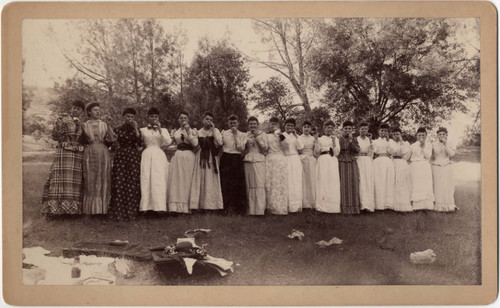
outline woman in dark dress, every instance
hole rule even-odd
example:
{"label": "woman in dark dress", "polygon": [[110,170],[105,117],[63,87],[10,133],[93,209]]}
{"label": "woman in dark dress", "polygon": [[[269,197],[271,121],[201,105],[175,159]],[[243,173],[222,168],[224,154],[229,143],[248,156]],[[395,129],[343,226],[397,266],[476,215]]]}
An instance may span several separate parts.
{"label": "woman in dark dress", "polygon": [[111,191],[111,196],[109,217],[114,220],[118,220],[127,221],[135,219],[138,213],[141,196],[140,185],[140,170],[141,154],[138,148],[141,146],[141,137],[137,123],[134,119],[136,114],[136,110],[132,108],[126,108],[123,113],[124,119],[124,124],[116,128],[115,133],[117,136],[117,141],[119,146],[114,157],[112,170]]}
{"label": "woman in dark dress", "polygon": [[359,182],[359,170],[356,161],[356,157],[360,150],[357,139],[353,137],[353,131],[354,125],[350,120],[343,123],[343,134],[339,137],[340,153],[338,158],[339,164],[340,183],[341,195],[341,212],[344,214],[360,214]]}

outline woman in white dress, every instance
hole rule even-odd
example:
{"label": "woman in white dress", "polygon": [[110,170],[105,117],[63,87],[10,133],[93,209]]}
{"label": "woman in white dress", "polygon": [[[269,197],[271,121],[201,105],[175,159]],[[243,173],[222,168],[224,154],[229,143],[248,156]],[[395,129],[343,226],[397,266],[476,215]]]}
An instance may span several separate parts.
{"label": "woman in white dress", "polygon": [[395,172],[395,177],[394,196],[393,203],[395,211],[406,212],[412,211],[411,200],[410,167],[408,164],[408,159],[410,155],[410,144],[406,141],[402,141],[402,134],[400,128],[394,128],[392,131],[392,135],[393,139],[389,141],[389,153],[391,154]]}
{"label": "woman in white dress", "polygon": [[219,130],[214,127],[213,121],[214,115],[209,112],[205,112],[203,119],[204,126],[198,131],[198,142],[200,146],[200,150],[196,154],[193,177],[191,188],[190,205],[190,210],[223,210],[223,201],[221,189],[219,161],[218,153],[222,144],[222,136]]}
{"label": "woman in white dress", "polygon": [[434,205],[433,180],[431,166],[429,162],[432,154],[432,146],[430,142],[426,141],[427,134],[425,128],[422,127],[417,130],[417,141],[410,146],[410,159],[411,163],[410,167],[411,181],[411,198],[413,210],[434,210]]}
{"label": "woman in white dress", "polygon": [[266,134],[259,130],[259,123],[257,117],[249,117],[248,122],[249,131],[247,133],[247,138],[246,147],[247,153],[244,158],[244,163],[246,187],[248,202],[248,215],[264,215],[266,207],[265,181],[266,167],[266,162],[264,154],[268,148]]}
{"label": "woman in white dress", "polygon": [[158,109],[153,107],[148,112],[148,126],[140,129],[140,133],[144,144],[146,147],[141,155],[141,169],[140,173],[141,197],[139,210],[143,212],[148,211],[166,211],[167,197],[167,181],[168,177],[169,163],[165,154],[161,147],[170,145],[172,141],[167,129],[161,127],[159,120],[159,113]]}
{"label": "woman in white dress", "polygon": [[441,127],[437,130],[438,140],[433,143],[432,168],[434,193],[435,197],[435,210],[442,212],[454,212],[457,208],[454,201],[454,194],[455,186],[453,170],[453,165],[449,158],[454,156],[456,152],[455,146],[454,146],[447,140],[448,132],[446,128]]}
{"label": "woman in white dress", "polygon": [[308,121],[304,121],[302,128],[303,134],[298,137],[299,141],[304,147],[301,152],[300,157],[302,164],[302,197],[302,209],[315,209],[316,177],[316,158],[314,155],[314,148],[315,138],[311,134],[312,128],[312,124]]}
{"label": "woman in white dress", "polygon": [[379,138],[373,141],[373,151],[375,155],[375,158],[373,162],[374,185],[375,197],[375,210],[393,209],[394,185],[395,177],[394,166],[389,156],[389,126],[386,124],[381,124],[379,128]]}
{"label": "woman in white dress", "polygon": [[270,133],[267,134],[268,148],[268,152],[266,158],[266,177],[265,181],[266,201],[266,209],[270,214],[284,215],[288,214],[288,176],[287,161],[283,151],[282,141],[286,138],[285,137],[279,128],[279,120],[275,117],[270,118]]}
{"label": "woman in white dress", "polygon": [[284,132],[285,139],[283,140],[284,152],[287,161],[288,179],[288,212],[293,213],[302,211],[302,164],[298,152],[304,148],[303,145],[298,138],[295,130],[296,122],[294,118],[290,118],[285,121],[285,134]]}
{"label": "woman in white dress", "polygon": [[316,168],[316,210],[321,212],[332,213],[340,213],[341,209],[340,205],[341,201],[340,186],[340,181],[338,161],[337,157],[340,152],[340,144],[338,138],[333,135],[335,124],[331,121],[327,121],[324,126],[324,135],[319,138],[315,134],[315,153],[318,157]]}
{"label": "woman in white dress", "polygon": [[374,190],[374,185],[373,162],[372,155],[373,157],[372,135],[368,133],[369,125],[363,122],[359,126],[359,135],[357,138],[358,144],[360,148],[356,161],[358,166],[360,179],[359,182],[359,189],[361,209],[371,212],[375,211]]}
{"label": "woman in white dress", "polygon": [[190,213],[190,202],[191,188],[196,157],[195,152],[198,146],[198,137],[196,129],[190,127],[188,115],[186,112],[180,112],[178,119],[180,128],[172,132],[172,140],[177,144],[177,149],[172,159],[169,172],[168,191],[168,212]]}

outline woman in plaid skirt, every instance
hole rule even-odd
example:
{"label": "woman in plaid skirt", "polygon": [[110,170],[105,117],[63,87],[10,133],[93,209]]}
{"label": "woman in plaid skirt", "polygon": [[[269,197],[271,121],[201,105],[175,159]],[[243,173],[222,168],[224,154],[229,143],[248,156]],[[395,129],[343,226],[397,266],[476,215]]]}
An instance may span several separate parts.
{"label": "woman in plaid skirt", "polygon": [[44,187],[44,191],[42,201],[42,213],[48,215],[75,214],[81,214],[82,210],[82,159],[84,147],[79,143],[79,139],[82,133],[82,128],[79,118],[82,114],[85,108],[85,104],[81,101],[75,101],[70,114],[64,113],[57,118],[52,135],[53,140],[58,141],[58,145],[52,166],[47,180]]}

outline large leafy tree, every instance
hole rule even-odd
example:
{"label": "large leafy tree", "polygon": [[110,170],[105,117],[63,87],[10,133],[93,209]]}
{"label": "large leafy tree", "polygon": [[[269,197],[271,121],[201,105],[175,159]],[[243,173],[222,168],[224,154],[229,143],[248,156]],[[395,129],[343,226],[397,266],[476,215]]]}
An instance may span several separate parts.
{"label": "large leafy tree", "polygon": [[185,97],[187,101],[187,108],[195,125],[201,125],[201,119],[203,112],[210,111],[215,114],[215,121],[218,127],[225,127],[226,123],[226,118],[231,114],[237,114],[243,122],[247,116],[246,96],[247,92],[247,83],[249,79],[249,75],[248,70],[244,63],[242,56],[238,51],[230,47],[226,41],[221,41],[214,43],[210,42],[206,37],[199,41],[199,47],[187,72],[185,83],[186,88]]}
{"label": "large leafy tree", "polygon": [[337,19],[323,24],[320,39],[320,47],[316,48],[311,60],[316,71],[315,86],[324,91],[323,103],[331,108],[334,114],[347,118],[369,121],[374,128],[384,122],[408,126],[423,125],[433,125],[442,120],[448,120],[453,110],[466,111],[465,101],[477,91],[479,81],[473,77],[478,68],[478,57],[469,57],[461,44],[453,40],[455,28],[443,19]]}

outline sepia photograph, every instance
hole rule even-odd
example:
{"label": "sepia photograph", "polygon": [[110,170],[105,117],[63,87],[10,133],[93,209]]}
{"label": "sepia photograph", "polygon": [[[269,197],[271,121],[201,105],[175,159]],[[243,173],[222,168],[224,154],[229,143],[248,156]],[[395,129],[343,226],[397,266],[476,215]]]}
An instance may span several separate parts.
{"label": "sepia photograph", "polygon": [[385,285],[481,285],[481,169],[480,18],[210,18],[146,19],[24,19],[22,25],[22,269],[24,285],[173,285],[196,286]]}

